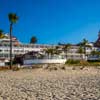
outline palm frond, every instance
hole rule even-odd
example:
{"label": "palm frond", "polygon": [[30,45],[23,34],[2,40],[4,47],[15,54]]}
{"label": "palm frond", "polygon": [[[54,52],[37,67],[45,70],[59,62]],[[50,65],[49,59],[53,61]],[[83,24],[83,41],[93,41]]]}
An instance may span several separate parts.
{"label": "palm frond", "polygon": [[12,23],[16,23],[18,19],[18,16],[14,13],[9,13],[8,16],[10,22]]}

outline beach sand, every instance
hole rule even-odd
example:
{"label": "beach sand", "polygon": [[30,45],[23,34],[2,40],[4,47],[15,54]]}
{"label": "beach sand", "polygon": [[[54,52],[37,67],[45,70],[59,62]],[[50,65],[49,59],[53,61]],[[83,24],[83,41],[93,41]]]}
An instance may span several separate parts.
{"label": "beach sand", "polygon": [[75,69],[77,70],[72,70],[71,66],[65,69],[67,70],[59,70],[53,71],[45,70],[41,68],[37,69],[22,69],[18,71],[6,70],[8,71],[0,71],[0,100],[100,100],[100,69],[92,68],[94,67],[86,68],[82,69],[84,70]]}

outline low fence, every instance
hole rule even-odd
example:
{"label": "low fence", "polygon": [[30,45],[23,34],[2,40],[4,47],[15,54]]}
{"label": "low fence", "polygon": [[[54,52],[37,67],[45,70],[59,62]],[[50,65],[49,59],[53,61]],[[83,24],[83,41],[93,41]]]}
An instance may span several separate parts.
{"label": "low fence", "polygon": [[39,64],[44,64],[49,63],[53,63],[57,64],[58,62],[58,64],[63,63],[63,65],[66,61],[66,59],[27,59],[29,60],[25,60],[23,61],[24,65]]}

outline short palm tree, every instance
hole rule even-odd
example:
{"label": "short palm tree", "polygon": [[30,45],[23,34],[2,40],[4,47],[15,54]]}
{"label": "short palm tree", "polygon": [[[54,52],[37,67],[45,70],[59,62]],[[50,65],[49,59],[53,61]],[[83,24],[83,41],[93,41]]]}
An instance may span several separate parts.
{"label": "short palm tree", "polygon": [[49,48],[44,51],[48,54],[48,56],[50,59],[54,53],[55,52],[53,48]]}
{"label": "short palm tree", "polygon": [[33,44],[37,43],[37,38],[34,36],[32,36],[30,40],[30,43]]}
{"label": "short palm tree", "polygon": [[18,16],[14,13],[10,13],[9,12],[8,17],[10,24],[10,70],[12,67],[12,36],[13,24],[17,22],[18,18]]}
{"label": "short palm tree", "polygon": [[78,49],[77,53],[79,53],[82,58],[83,61],[83,57],[84,51],[83,47],[80,46]]}
{"label": "short palm tree", "polygon": [[3,31],[4,30],[0,29],[0,38],[4,38],[5,36],[3,33]]}
{"label": "short palm tree", "polygon": [[89,41],[84,38],[80,44],[80,47],[81,45],[84,49],[84,53],[86,56],[86,49],[88,42]]}
{"label": "short palm tree", "polygon": [[66,58],[68,55],[68,53],[67,55],[69,48],[70,50],[71,44],[69,43],[67,44],[63,47],[63,49],[66,54]]}
{"label": "short palm tree", "polygon": [[2,38],[3,32],[2,28],[1,30],[0,28],[0,38]]}

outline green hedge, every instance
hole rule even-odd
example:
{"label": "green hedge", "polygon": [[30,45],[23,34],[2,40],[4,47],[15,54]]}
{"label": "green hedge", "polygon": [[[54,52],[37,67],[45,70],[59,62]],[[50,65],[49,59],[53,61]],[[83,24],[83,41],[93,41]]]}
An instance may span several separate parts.
{"label": "green hedge", "polygon": [[78,66],[100,66],[100,61],[90,61],[78,60],[68,59],[70,60],[67,60],[65,64]]}

